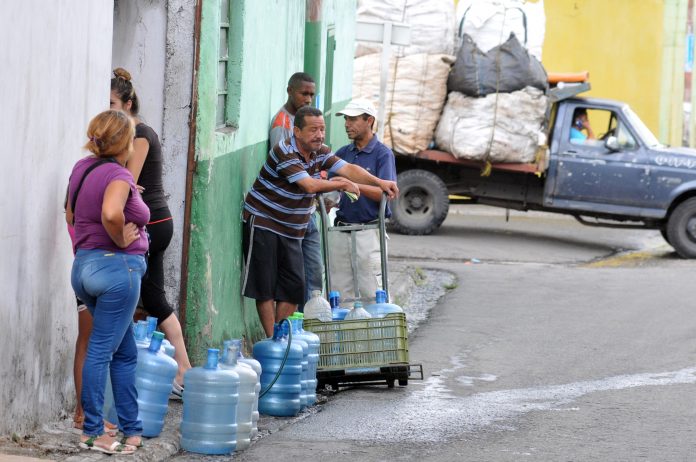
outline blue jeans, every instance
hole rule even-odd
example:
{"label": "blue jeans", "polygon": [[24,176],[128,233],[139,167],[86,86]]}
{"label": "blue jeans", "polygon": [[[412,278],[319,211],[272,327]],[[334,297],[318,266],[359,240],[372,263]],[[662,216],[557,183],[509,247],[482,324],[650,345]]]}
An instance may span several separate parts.
{"label": "blue jeans", "polygon": [[[302,242],[302,247],[305,277],[305,303],[311,296],[311,290],[322,290],[323,286],[323,266],[321,250],[321,240],[319,231],[316,222],[316,214],[311,214],[306,232]],[[303,311],[304,303],[298,307],[298,311]]]}
{"label": "blue jeans", "polygon": [[76,294],[87,306],[93,317],[93,326],[88,345],[83,371],[83,384],[81,400],[85,415],[83,433],[88,436],[100,436],[103,432],[103,415],[104,395],[108,370],[110,375],[120,430],[127,436],[140,435],[142,431],[142,423],[138,418],[137,392],[135,386],[135,375],[137,360],[137,350],[132,330],[132,319],[140,293],[141,281],[146,269],[145,256],[98,250],[77,250],[72,270],[72,285]]}

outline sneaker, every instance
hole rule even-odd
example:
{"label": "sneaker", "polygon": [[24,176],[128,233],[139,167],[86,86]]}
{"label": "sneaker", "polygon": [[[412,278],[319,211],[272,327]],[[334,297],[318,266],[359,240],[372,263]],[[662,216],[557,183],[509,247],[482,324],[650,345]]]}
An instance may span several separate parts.
{"label": "sneaker", "polygon": [[172,386],[171,394],[170,395],[170,399],[182,399],[183,397],[184,388],[183,385],[179,385],[176,381],[173,381]]}

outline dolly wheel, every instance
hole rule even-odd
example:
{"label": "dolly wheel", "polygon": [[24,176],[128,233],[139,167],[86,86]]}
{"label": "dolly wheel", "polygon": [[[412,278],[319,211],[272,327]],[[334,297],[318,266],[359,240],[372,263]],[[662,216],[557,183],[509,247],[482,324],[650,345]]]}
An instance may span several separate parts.
{"label": "dolly wheel", "polygon": [[407,386],[408,384],[408,379],[399,379],[398,382],[399,386]]}
{"label": "dolly wheel", "polygon": [[394,388],[395,386],[395,379],[387,379],[387,384],[388,388]]}

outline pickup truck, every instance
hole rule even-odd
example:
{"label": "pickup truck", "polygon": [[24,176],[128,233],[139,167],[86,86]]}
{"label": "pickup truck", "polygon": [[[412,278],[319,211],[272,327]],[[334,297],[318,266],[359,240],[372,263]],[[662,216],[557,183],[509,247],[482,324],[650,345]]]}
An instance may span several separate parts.
{"label": "pickup truck", "polygon": [[[589,84],[568,95],[551,95],[547,127],[548,148],[544,156],[531,164],[493,164],[489,175],[482,175],[482,163],[458,159],[448,152],[427,150],[416,153],[395,153],[400,196],[392,206],[391,230],[405,234],[420,235],[436,231],[447,216],[451,196],[457,196],[469,203],[476,203],[523,211],[534,210],[572,215],[582,224],[596,226],[659,229],[667,242],[684,258],[696,258],[696,150],[663,146],[627,104],[611,100],[577,97],[578,93],[589,88]],[[580,108],[586,109],[597,137],[583,141],[571,140],[570,133],[574,112]]]}

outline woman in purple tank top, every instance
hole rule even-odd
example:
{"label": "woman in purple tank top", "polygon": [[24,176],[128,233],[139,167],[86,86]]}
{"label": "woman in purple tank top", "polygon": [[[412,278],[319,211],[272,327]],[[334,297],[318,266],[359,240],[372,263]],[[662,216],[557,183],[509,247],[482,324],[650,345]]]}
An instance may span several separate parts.
{"label": "woman in purple tank top", "polygon": [[84,147],[93,154],[78,161],[72,171],[69,184],[66,217],[74,225],[76,254],[72,270],[71,282],[76,295],[84,302],[92,316],[92,327],[83,368],[81,402],[84,413],[83,433],[80,439],[80,447],[112,454],[116,453],[127,454],[136,451],[136,444],[123,444],[105,432],[102,412],[107,374],[110,373],[115,404],[119,418],[119,428],[130,443],[142,434],[142,423],[138,418],[137,392],[135,386],[137,350],[132,330],[132,318],[139,295],[141,280],[146,268],[145,254],[149,246],[145,226],[150,218],[149,210],[143,201],[130,171],[124,167],[132,154],[135,128],[129,116],[121,111],[108,110],[99,114],[90,122],[87,132],[88,142]]}

